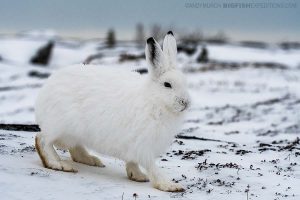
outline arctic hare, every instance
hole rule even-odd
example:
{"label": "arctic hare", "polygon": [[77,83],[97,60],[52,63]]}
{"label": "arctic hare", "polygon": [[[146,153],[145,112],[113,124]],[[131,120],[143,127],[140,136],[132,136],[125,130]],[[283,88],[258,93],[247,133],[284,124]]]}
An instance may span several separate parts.
{"label": "arctic hare", "polygon": [[[163,41],[163,52],[160,46],[152,37],[147,39],[145,52],[147,61],[149,65],[149,73],[145,75],[123,69],[116,69],[93,65],[77,65],[61,69],[52,75],[41,90],[38,96],[35,109],[37,123],[38,123],[42,131],[36,135],[36,148],[44,166],[51,169],[72,172],[77,171],[70,164],[60,159],[53,146],[69,150],[73,161],[95,166],[104,167],[100,159],[89,154],[86,148],[111,156],[116,157],[125,161],[128,178],[132,180],[141,182],[148,181],[148,177],[154,188],[164,191],[184,191],[181,186],[164,177],[162,172],[155,166],[155,159],[167,149],[181,125],[184,114],[190,103],[190,98],[187,91],[186,81],[183,74],[176,67],[176,57],[177,51],[176,40],[170,30]],[[146,169],[148,176],[140,170],[139,165]]]}

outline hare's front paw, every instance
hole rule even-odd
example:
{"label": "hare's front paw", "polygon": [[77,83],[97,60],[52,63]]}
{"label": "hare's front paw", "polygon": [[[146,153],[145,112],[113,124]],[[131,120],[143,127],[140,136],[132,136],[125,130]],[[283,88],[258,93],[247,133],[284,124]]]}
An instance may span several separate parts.
{"label": "hare's front paw", "polygon": [[171,192],[184,192],[185,190],[180,184],[171,182],[171,181],[162,180],[162,181],[155,182],[154,185],[153,183],[154,188],[158,189],[162,191]]}
{"label": "hare's front paw", "polygon": [[138,172],[130,172],[132,173],[128,174],[128,178],[131,180],[138,182],[148,182],[149,180],[147,176],[141,172],[140,173]]}
{"label": "hare's front paw", "polygon": [[141,171],[137,163],[133,162],[127,162],[126,165],[126,170],[128,178],[131,180],[139,182],[145,182],[149,181],[148,177]]}

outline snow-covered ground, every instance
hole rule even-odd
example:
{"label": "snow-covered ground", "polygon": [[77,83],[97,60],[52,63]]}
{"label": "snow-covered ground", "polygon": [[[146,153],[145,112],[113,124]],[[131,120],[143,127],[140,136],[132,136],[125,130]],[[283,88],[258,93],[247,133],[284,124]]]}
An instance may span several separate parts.
{"label": "snow-covered ground", "polygon": [[[277,47],[259,49],[230,44],[224,45],[207,45],[209,58],[214,61],[213,65],[221,65],[221,67],[209,68],[212,63],[200,64],[195,61],[200,49],[193,55],[189,56],[182,52],[178,55],[179,65],[186,73],[193,102],[181,131],[168,151],[157,160],[158,164],[173,180],[182,184],[187,190],[182,193],[165,193],[152,188],[149,183],[137,183],[127,179],[123,161],[101,155],[106,166],[105,168],[91,167],[72,162],[80,172],[75,174],[55,171],[43,168],[34,147],[35,132],[0,130],[0,200],[21,199],[135,199],[239,199],[300,199],[300,82],[300,49],[284,50]],[[145,61],[141,59],[119,62],[121,54],[143,55],[143,50],[130,43],[122,43],[112,49],[105,48],[103,42],[94,40],[88,41],[65,40],[51,36],[56,42],[50,63],[48,67],[30,65],[29,61],[39,48],[47,43],[49,37],[23,35],[16,37],[0,37],[0,110],[0,124],[34,124],[34,101],[40,88],[51,73],[61,67],[71,64],[84,62],[90,55],[100,55],[91,63],[98,63],[130,70],[147,67]],[[277,68],[264,63],[284,64],[285,68]],[[68,152],[58,151],[64,158],[70,160]],[[193,72],[184,69],[196,68]],[[261,63],[258,67],[250,63]],[[227,67],[223,69],[224,64],[229,63]],[[230,63],[235,63],[234,68]]]}

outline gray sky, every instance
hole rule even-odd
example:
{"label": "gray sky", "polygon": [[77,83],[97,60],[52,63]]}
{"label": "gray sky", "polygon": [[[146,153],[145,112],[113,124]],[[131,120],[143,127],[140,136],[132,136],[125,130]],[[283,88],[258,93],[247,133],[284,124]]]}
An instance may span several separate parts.
{"label": "gray sky", "polygon": [[[28,30],[37,30],[51,29],[62,35],[86,37],[103,37],[108,28],[114,28],[117,32],[117,37],[121,39],[130,39],[134,38],[136,24],[140,22],[144,24],[146,29],[154,23],[160,24],[167,29],[173,26],[182,29],[191,31],[195,29],[200,29],[206,34],[212,34],[222,30],[233,40],[248,39],[252,39],[272,41],[289,40],[296,40],[300,41],[300,2],[296,0],[243,0],[245,1],[229,0],[159,0],[131,0],[127,1],[123,0],[47,0],[0,0],[0,33],[16,32]],[[224,3],[231,2],[251,3],[252,8],[224,8]],[[259,5],[256,3],[274,3],[271,5]],[[278,8],[279,4],[289,8]],[[202,8],[205,6],[210,6],[210,8]],[[189,8],[192,4],[193,8]]]}

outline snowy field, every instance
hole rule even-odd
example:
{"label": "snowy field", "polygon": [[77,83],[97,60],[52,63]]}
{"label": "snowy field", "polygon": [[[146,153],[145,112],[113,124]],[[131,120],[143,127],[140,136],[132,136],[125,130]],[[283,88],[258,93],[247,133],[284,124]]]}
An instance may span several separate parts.
{"label": "snowy field", "polygon": [[[233,200],[268,199],[300,199],[300,49],[284,50],[277,46],[269,46],[265,48],[252,48],[234,44],[207,44],[210,62],[204,64],[195,62],[201,50],[200,46],[191,56],[182,51],[178,55],[179,66],[186,74],[193,103],[188,112],[182,131],[178,133],[170,149],[157,160],[158,165],[166,172],[173,181],[181,183],[187,190],[181,193],[172,193],[162,192],[151,187],[149,183],[137,183],[127,179],[124,163],[116,159],[100,155],[107,167],[99,168],[73,163],[80,172],[74,174],[50,170],[43,167],[33,145],[36,132],[26,131],[0,130],[0,200],[29,199],[85,199],[94,200],[115,199],[120,200],[131,199],[229,199]],[[47,35],[27,34],[14,37],[0,37],[0,123],[5,124],[34,124],[34,101],[39,90],[49,75],[59,68],[72,64],[81,63],[92,57],[91,64],[101,64],[133,70],[147,67],[143,57],[143,48],[137,48],[135,44],[127,42],[120,43],[113,49],[106,48],[104,42],[95,40],[81,41],[64,39]],[[39,48],[46,44],[50,38],[55,41],[51,59],[48,66],[31,65],[29,61]],[[68,152],[58,151],[64,158],[71,161]],[[1,125],[1,129],[7,129]]]}

